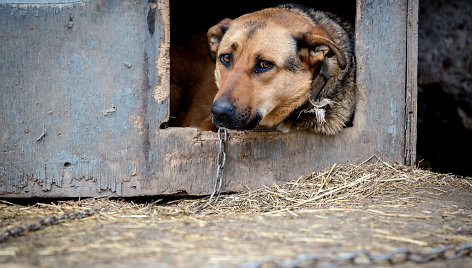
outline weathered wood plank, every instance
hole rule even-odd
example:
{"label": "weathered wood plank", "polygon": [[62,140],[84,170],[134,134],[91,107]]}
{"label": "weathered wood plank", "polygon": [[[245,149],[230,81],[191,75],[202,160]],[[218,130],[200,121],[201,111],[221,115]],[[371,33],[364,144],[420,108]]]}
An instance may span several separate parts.
{"label": "weathered wood plank", "polygon": [[356,38],[357,42],[356,53],[358,64],[358,87],[365,90],[365,96],[368,100],[366,127],[375,129],[378,133],[377,137],[372,142],[376,143],[376,154],[395,160],[403,161],[405,120],[405,95],[406,37],[405,31],[406,27],[406,1],[358,1],[356,28]]}
{"label": "weathered wood plank", "polygon": [[[155,4],[148,5],[147,1],[130,2],[126,1],[87,1],[58,7],[15,7],[0,5],[0,22],[8,27],[0,29],[0,35],[8,37],[8,41],[1,39],[0,57],[7,59],[9,68],[0,67],[0,77],[7,83],[0,87],[2,113],[0,119],[0,193],[6,197],[63,197],[109,195],[129,196],[171,194],[181,192],[192,194],[209,194],[213,188],[216,166],[217,138],[215,133],[206,132],[198,133],[195,129],[181,128],[159,129],[159,125],[168,118],[168,50],[169,44],[168,21],[168,0],[157,1],[157,10],[151,11]],[[228,142],[223,191],[241,191],[293,179],[310,171],[328,167],[333,163],[360,162],[375,154],[391,161],[408,162],[406,149],[414,150],[414,142],[406,146],[406,141],[412,141],[414,133],[411,118],[406,122],[406,114],[416,115],[416,109],[407,108],[415,102],[414,88],[413,63],[407,60],[414,47],[408,47],[407,18],[414,20],[415,12],[408,13],[410,2],[385,0],[379,1],[359,0],[357,4],[356,29],[357,80],[360,96],[353,127],[348,128],[337,136],[329,137],[302,132],[287,134],[272,132],[231,132]],[[32,32],[24,31],[24,25],[33,26]],[[415,32],[411,30],[410,36],[413,46]],[[73,29],[68,27],[72,13]],[[132,68],[125,67],[124,62],[130,63]],[[43,29],[49,22],[51,29]]]}
{"label": "weathered wood plank", "polygon": [[406,119],[407,123],[405,133],[405,163],[408,165],[414,165],[416,161],[417,124],[417,73],[418,51],[418,13],[419,5],[418,0],[408,0],[406,37],[407,53],[406,80],[407,84],[406,87],[406,99],[405,103],[406,111]]}
{"label": "weathered wood plank", "polygon": [[162,32],[159,21],[155,23],[153,10],[146,1],[96,1],[31,1],[36,4],[13,4],[8,1],[0,3],[0,57],[2,61],[0,68],[0,111],[0,193],[10,196],[63,196],[100,195],[104,190],[120,194],[123,181],[139,174],[145,174],[150,150],[149,137],[167,116],[166,99],[156,102],[151,90],[158,84],[155,61]]}

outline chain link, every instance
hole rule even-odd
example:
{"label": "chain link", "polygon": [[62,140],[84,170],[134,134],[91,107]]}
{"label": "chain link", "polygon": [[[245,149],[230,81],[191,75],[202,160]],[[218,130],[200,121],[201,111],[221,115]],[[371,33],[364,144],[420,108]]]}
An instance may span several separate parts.
{"label": "chain link", "polygon": [[27,224],[23,226],[18,226],[11,229],[6,230],[0,234],[0,243],[6,242],[9,239],[13,237],[23,236],[31,232],[41,230],[49,226],[57,225],[63,222],[67,222],[72,220],[85,218],[96,214],[98,210],[96,209],[85,209],[79,212],[65,213],[58,217],[54,216],[50,216],[47,218],[40,219],[35,223],[31,224]]}
{"label": "chain link", "polygon": [[223,172],[226,160],[225,145],[228,138],[227,132],[227,128],[218,128],[218,132],[217,134],[219,142],[218,154],[216,159],[217,169],[215,182],[213,191],[210,196],[208,201],[202,206],[198,207],[195,211],[197,213],[201,211],[210,205],[216,204],[220,196],[220,192],[222,184]]}
{"label": "chain link", "polygon": [[335,267],[343,265],[356,265],[363,266],[382,263],[395,264],[401,264],[409,262],[416,263],[424,263],[436,260],[450,260],[468,256],[472,256],[472,242],[455,247],[447,247],[437,248],[424,252],[415,252],[405,248],[398,248],[391,251],[386,254],[373,254],[368,250],[353,251],[348,253],[341,254],[333,257],[320,257],[314,254],[302,254],[291,260],[283,262],[271,261],[250,262],[242,264],[237,267],[242,268],[292,268],[315,267]]}

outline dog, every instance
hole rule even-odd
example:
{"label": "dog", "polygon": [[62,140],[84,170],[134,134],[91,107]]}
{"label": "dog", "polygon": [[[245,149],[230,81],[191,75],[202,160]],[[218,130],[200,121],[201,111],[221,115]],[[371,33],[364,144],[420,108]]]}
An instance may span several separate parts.
{"label": "dog", "polygon": [[243,15],[233,20],[227,18],[210,28],[207,33],[209,51],[211,60],[215,63],[214,77],[217,90],[208,88],[208,92],[216,93],[206,112],[192,113],[203,118],[200,123],[190,122],[189,125],[196,125],[199,130],[208,130],[215,126],[238,130],[250,130],[255,128],[276,130],[286,132],[297,130],[304,130],[329,135],[336,134],[352,122],[358,95],[355,83],[355,63],[352,27],[332,14],[317,11],[293,4],[286,4]]}

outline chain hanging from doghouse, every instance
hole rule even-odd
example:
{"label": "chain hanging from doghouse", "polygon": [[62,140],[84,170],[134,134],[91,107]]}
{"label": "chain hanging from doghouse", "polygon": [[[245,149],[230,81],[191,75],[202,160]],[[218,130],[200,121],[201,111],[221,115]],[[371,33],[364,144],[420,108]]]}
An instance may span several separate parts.
{"label": "chain hanging from doghouse", "polygon": [[219,146],[216,160],[217,168],[216,177],[213,191],[210,196],[208,201],[202,206],[198,207],[195,211],[197,213],[204,209],[210,205],[216,204],[220,196],[220,192],[222,184],[223,172],[226,160],[225,145],[228,138],[227,132],[227,128],[218,128],[217,134],[219,142]]}

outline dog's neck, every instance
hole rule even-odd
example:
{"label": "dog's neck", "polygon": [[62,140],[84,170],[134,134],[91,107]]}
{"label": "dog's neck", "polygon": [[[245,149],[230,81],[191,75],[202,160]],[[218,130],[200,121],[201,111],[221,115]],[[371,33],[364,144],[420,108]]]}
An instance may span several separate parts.
{"label": "dog's neck", "polygon": [[326,66],[323,68],[324,64],[322,61],[315,69],[313,77],[314,77],[311,87],[311,91],[309,97],[307,101],[311,100],[313,101],[317,99],[320,93],[326,85],[327,82],[329,78],[329,74],[325,71],[323,70],[327,67]]}
{"label": "dog's neck", "polygon": [[327,71],[323,71],[328,67],[322,62],[320,65],[315,68],[313,82],[312,82],[310,95],[308,96],[307,100],[300,108],[295,110],[294,113],[296,113],[298,117],[302,114],[310,114],[316,117],[316,121],[320,123],[324,123],[325,121],[326,107],[332,105],[333,101],[329,99],[325,98],[320,98],[320,94],[325,87],[330,77],[329,73]]}

